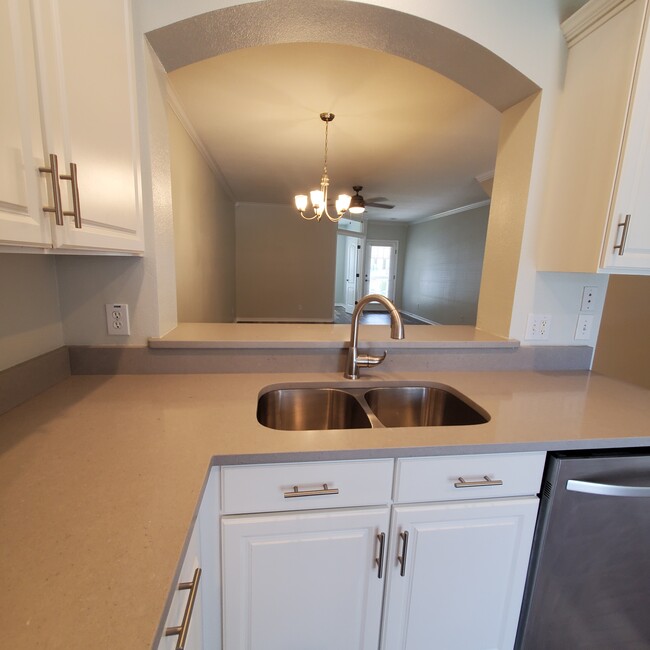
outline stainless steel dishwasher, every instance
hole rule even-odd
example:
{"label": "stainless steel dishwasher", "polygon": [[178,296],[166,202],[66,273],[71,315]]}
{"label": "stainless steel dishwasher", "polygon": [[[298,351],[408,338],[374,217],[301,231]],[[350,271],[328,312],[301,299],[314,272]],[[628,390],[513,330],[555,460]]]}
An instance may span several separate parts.
{"label": "stainless steel dishwasher", "polygon": [[650,452],[611,451],[553,454],[549,457],[543,482],[540,509],[515,648],[522,650],[647,650],[650,646]]}

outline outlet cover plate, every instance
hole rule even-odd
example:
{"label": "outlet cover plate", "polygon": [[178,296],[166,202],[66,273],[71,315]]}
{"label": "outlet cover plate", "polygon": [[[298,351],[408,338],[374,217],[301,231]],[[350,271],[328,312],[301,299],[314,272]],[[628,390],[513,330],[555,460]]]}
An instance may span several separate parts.
{"label": "outlet cover plate", "polygon": [[130,329],[128,308],[128,304],[122,304],[112,303],[105,305],[106,311],[107,330],[109,335],[116,335],[125,336],[130,334]]}
{"label": "outlet cover plate", "polygon": [[552,316],[549,314],[534,314],[530,313],[528,317],[525,339],[528,340],[548,340],[550,336],[550,331]]}

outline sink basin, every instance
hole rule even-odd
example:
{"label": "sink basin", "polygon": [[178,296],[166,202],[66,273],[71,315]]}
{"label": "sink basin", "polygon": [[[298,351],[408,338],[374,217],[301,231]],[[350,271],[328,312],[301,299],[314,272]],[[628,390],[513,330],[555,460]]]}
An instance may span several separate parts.
{"label": "sink basin", "polygon": [[318,430],[371,428],[371,423],[361,403],[350,393],[334,388],[310,387],[308,388],[288,388],[276,389],[263,394],[258,400],[257,418],[260,423],[270,428],[284,430]]}
{"label": "sink basin", "polygon": [[346,383],[341,386],[329,386],[304,384],[300,386],[275,386],[262,393],[258,399],[257,418],[262,425],[274,429],[296,431],[309,430],[356,429],[395,427],[449,426],[482,424],[490,419],[489,414],[450,387],[430,382],[423,382],[413,385],[396,384],[364,385]]}
{"label": "sink basin", "polygon": [[370,408],[385,427],[445,426],[479,424],[487,422],[488,418],[454,393],[441,387],[421,386],[399,386],[377,388],[367,391],[364,396]]}

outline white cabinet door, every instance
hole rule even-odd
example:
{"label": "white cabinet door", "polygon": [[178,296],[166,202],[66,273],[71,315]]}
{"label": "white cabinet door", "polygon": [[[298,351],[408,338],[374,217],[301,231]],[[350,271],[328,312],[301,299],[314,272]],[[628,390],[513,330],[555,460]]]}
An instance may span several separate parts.
{"label": "white cabinet door", "polygon": [[[23,0],[0,0],[0,78],[2,82],[2,100],[0,104],[0,244],[21,244],[35,246],[50,247],[52,243],[50,219],[43,214],[40,193],[39,167],[44,166],[37,84],[30,5]],[[42,202],[47,203],[47,192]]]}
{"label": "white cabinet door", "polygon": [[537,497],[517,497],[500,499],[395,507],[390,538],[391,547],[387,571],[388,579],[385,620],[382,641],[383,650],[507,650],[513,648],[538,506]]}
{"label": "white cabinet door", "polygon": [[389,520],[389,508],[383,507],[260,515],[222,517],[223,632],[224,648],[231,650],[315,650],[335,648],[349,650],[375,650],[378,646],[384,580],[376,563],[381,551],[380,533],[386,533]]}
{"label": "white cabinet door", "polygon": [[638,66],[633,99],[628,115],[628,120],[623,150],[609,223],[609,235],[603,251],[602,265],[604,269],[636,272],[638,269],[650,271],[650,40],[646,31],[646,35]]}
{"label": "white cabinet door", "polygon": [[[95,0],[88,2],[73,0],[32,0],[35,21],[38,67],[40,73],[41,107],[47,151],[58,155],[61,175],[70,175],[70,163],[77,165],[79,203],[82,228],[70,214],[64,217],[64,226],[54,228],[55,248],[94,249],[137,252],[143,250],[138,141],[130,2],[126,0]],[[73,212],[71,180],[60,179],[64,211]]]}

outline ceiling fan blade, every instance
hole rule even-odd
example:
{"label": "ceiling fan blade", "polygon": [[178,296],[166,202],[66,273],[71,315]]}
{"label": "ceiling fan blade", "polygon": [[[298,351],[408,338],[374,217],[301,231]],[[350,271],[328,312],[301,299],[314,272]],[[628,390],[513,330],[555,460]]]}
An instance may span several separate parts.
{"label": "ceiling fan blade", "polygon": [[375,202],[379,202],[384,203],[388,202],[390,200],[386,197],[379,196],[375,197],[372,197],[366,200],[366,202],[371,202],[371,203]]}
{"label": "ceiling fan blade", "polygon": [[388,209],[392,209],[396,206],[389,204],[378,203],[367,201],[365,201],[365,206],[368,207],[379,208]]}

